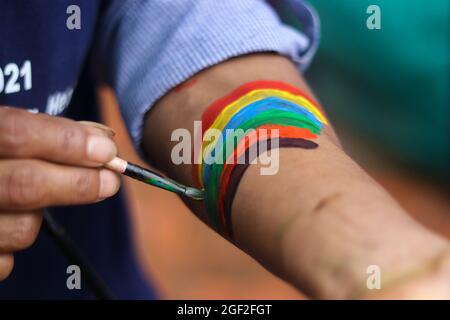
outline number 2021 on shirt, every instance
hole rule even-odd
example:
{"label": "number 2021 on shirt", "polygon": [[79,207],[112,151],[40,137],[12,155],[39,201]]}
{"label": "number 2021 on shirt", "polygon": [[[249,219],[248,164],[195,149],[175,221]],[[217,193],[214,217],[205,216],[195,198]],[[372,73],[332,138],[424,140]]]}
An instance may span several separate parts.
{"label": "number 2021 on shirt", "polygon": [[20,66],[14,62],[6,64],[3,68],[0,65],[0,94],[10,94],[31,90],[32,86],[32,66],[30,61],[27,60]]}

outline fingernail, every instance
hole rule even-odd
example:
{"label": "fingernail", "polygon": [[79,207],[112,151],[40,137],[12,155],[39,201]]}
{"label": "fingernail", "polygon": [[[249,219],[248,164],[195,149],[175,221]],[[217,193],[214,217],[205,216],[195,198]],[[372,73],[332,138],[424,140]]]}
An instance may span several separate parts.
{"label": "fingernail", "polygon": [[120,186],[120,179],[117,174],[111,171],[106,169],[102,169],[99,174],[100,180],[99,194],[98,197],[99,197],[99,201],[112,196],[117,192]]}
{"label": "fingernail", "polygon": [[115,136],[115,131],[111,128],[107,126],[97,122],[87,121],[78,121],[78,123],[94,128],[95,128],[100,130],[111,138]]}
{"label": "fingernail", "polygon": [[116,147],[113,141],[106,137],[98,135],[89,135],[87,142],[87,156],[89,160],[98,163],[104,163],[108,162],[113,159],[116,155],[117,151]]}

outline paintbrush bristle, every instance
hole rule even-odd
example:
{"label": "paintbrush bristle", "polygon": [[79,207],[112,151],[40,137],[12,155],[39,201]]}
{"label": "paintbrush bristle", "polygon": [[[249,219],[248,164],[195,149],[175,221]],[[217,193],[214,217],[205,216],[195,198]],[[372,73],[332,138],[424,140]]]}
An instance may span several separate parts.
{"label": "paintbrush bristle", "polygon": [[198,200],[203,200],[205,196],[204,193],[204,191],[196,188],[190,187],[186,187],[184,194],[186,196],[193,199]]}

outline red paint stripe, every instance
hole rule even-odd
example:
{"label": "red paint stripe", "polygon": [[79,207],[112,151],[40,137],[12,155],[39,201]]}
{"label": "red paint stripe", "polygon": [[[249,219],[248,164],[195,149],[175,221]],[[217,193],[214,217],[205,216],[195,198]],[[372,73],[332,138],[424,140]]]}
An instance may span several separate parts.
{"label": "red paint stripe", "polygon": [[193,87],[198,81],[198,80],[194,78],[194,79],[189,80],[181,84],[174,88],[174,91],[177,92],[177,93],[189,88]]}
{"label": "red paint stripe", "polygon": [[209,129],[214,121],[223,109],[228,105],[239,99],[241,97],[254,90],[261,89],[274,89],[281,90],[289,92],[293,94],[300,95],[308,99],[312,103],[320,110],[322,111],[320,107],[318,107],[318,103],[302,90],[293,86],[289,84],[277,81],[261,80],[250,82],[240,86],[227,95],[219,99],[214,102],[207,108],[203,114],[202,119],[202,132],[204,133],[208,129]]}
{"label": "red paint stripe", "polygon": [[[238,164],[232,172],[229,185],[223,202],[223,206],[224,208],[226,225],[222,226],[222,229],[224,229],[225,235],[231,240],[233,239],[232,220],[231,208],[233,203],[234,198],[239,184],[242,177],[249,166],[248,164]],[[289,138],[279,138],[279,148],[291,148],[314,149],[318,147],[316,143],[310,140],[301,139],[297,138],[293,139]],[[268,150],[272,150],[271,140],[268,140]],[[246,158],[249,155],[246,153]]]}
{"label": "red paint stripe", "polygon": [[[309,131],[308,129],[289,126],[272,125],[270,124],[259,127],[251,133],[243,138],[233,152],[228,158],[224,166],[219,182],[220,187],[218,192],[217,201],[219,212],[219,217],[223,225],[225,225],[225,219],[223,203],[225,195],[229,185],[230,177],[237,164],[237,159],[243,155],[249,148],[260,140],[259,133],[260,129],[267,129],[267,134],[263,139],[269,139],[276,136],[272,134],[272,129],[279,129],[279,138],[315,139],[317,136]],[[228,163],[228,159],[233,159],[233,163]]]}

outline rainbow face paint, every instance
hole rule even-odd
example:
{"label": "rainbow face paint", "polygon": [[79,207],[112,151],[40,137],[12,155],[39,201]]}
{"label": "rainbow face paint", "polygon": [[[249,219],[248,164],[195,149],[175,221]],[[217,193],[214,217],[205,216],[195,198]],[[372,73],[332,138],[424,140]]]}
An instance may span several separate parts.
{"label": "rainbow face paint", "polygon": [[[202,120],[203,137],[199,156],[203,161],[199,161],[199,165],[195,167],[194,177],[205,190],[205,202],[211,225],[220,232],[231,237],[231,206],[239,181],[249,164],[253,162],[263,152],[282,147],[293,147],[307,149],[317,148],[318,144],[312,141],[320,134],[323,126],[328,124],[323,112],[316,102],[301,90],[281,82],[269,81],[255,81],[241,86],[229,94],[210,105],[203,115]],[[209,139],[207,130],[214,130],[219,132],[219,137],[215,139]],[[241,134],[229,134],[238,130]]]}

